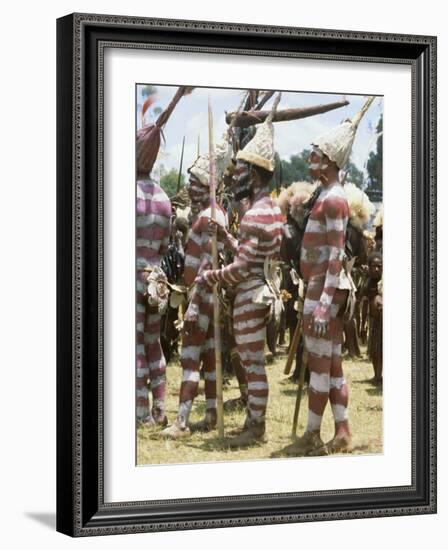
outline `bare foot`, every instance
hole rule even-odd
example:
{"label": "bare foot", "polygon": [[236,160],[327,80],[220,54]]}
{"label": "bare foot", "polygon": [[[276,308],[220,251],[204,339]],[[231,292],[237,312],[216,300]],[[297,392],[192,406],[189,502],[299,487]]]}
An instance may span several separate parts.
{"label": "bare foot", "polygon": [[326,445],[329,454],[342,453],[350,452],[352,448],[351,436],[347,434],[342,435],[337,435],[330,441]]}

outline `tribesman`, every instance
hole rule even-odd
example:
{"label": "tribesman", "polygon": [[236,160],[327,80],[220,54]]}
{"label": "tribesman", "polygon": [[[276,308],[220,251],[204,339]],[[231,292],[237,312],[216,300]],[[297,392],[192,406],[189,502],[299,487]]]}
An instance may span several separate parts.
{"label": "tribesman", "polygon": [[[138,151],[137,164],[136,239],[137,239],[136,258],[137,279],[136,284],[136,342],[137,346],[136,363],[136,381],[137,421],[150,426],[160,425],[164,426],[168,423],[165,413],[166,365],[160,341],[161,316],[166,306],[167,297],[166,278],[160,266],[163,258],[167,252],[170,238],[171,203],[163,189],[150,178],[145,160],[144,149],[153,145],[146,139],[142,131],[137,140]],[[148,393],[148,381],[152,396],[152,409],[149,408]]]}
{"label": "tribesman", "polygon": [[[264,354],[264,346],[266,338],[266,327],[275,298],[266,283],[265,272],[265,263],[279,254],[282,234],[283,218],[279,208],[274,205],[269,193],[269,186],[274,170],[274,129],[271,115],[264,123],[258,126],[255,136],[237,155],[237,165],[235,175],[237,186],[236,200],[240,200],[245,196],[249,197],[251,205],[242,218],[239,230],[239,240],[232,248],[236,249],[233,262],[222,269],[205,271],[200,279],[211,285],[216,282],[236,286],[236,294],[233,313],[234,334],[241,363],[246,371],[248,400],[246,420],[242,432],[237,436],[229,440],[229,447],[245,447],[264,440],[265,423],[268,395],[268,382],[265,369]],[[233,238],[229,234],[227,238],[230,245]]]}
{"label": "tribesman", "polygon": [[382,273],[383,269],[382,254],[378,252],[373,252],[368,259],[368,272],[369,276],[363,291],[363,296],[368,302],[369,319],[368,342],[367,353],[372,362],[374,373],[373,384],[378,385],[382,385],[382,365],[383,367],[382,346],[383,342],[382,335],[383,320]]}
{"label": "tribesman", "polygon": [[[322,190],[311,211],[302,242],[300,269],[307,285],[303,313],[303,332],[308,353],[308,366],[310,373],[308,415],[307,427],[303,436],[287,449],[288,454],[322,454],[348,450],[352,441],[348,419],[348,388],[342,371],[341,349],[343,333],[343,318],[348,295],[349,284],[344,268],[344,251],[349,210],[347,198],[339,179],[339,172],[348,161],[358,125],[374,98],[369,98],[361,110],[351,121],[347,120],[338,127],[327,132],[315,140],[308,160],[312,178],[320,182]],[[331,404],[335,425],[335,436],[326,446],[320,436],[322,417],[329,398]]]}
{"label": "tribesman", "polygon": [[[209,171],[210,163],[208,155],[200,155],[188,170],[189,176],[188,191],[192,205],[192,209],[198,212],[191,229],[186,247],[184,274],[185,285],[190,289],[190,301],[184,317],[184,327],[181,356],[182,378],[180,392],[178,413],[175,421],[172,425],[161,432],[162,436],[174,439],[185,437],[196,431],[209,432],[217,426],[217,408],[213,308],[213,290],[204,282],[195,282],[205,269],[212,266],[212,253],[209,229],[209,221],[211,217],[210,194],[210,175]],[[188,423],[194,399],[198,392],[201,362],[204,375],[206,404],[205,417],[196,423]],[[222,173],[230,159],[226,146],[222,145],[217,152],[217,178]],[[221,206],[216,207],[216,223],[223,228],[228,228],[227,216]],[[223,251],[223,244],[218,241],[218,252]]]}
{"label": "tribesman", "polygon": [[[166,363],[161,346],[160,337],[161,316],[167,308],[169,294],[166,276],[161,267],[161,261],[168,250],[172,209],[168,195],[149,177],[159,152],[162,131],[177,104],[182,97],[191,93],[193,88],[180,86],[167,107],[158,117],[154,124],[144,125],[137,131],[136,148],[137,192],[136,211],[136,268],[137,272],[136,291],[136,342],[137,346],[136,369],[136,413],[137,421],[152,426],[165,426],[167,422],[165,411],[166,374]],[[144,123],[144,113],[153,100],[151,95],[145,102],[142,108],[142,118]],[[148,394],[148,381],[153,398],[152,409],[149,409]]]}

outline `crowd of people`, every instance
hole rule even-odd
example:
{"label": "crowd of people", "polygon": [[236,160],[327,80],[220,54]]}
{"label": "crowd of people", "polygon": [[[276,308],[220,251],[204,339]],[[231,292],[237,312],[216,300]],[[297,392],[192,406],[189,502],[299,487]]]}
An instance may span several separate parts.
{"label": "crowd of people", "polygon": [[[216,148],[216,155],[201,154],[188,169],[187,197],[182,205],[189,204],[189,216],[179,215],[179,195],[171,199],[150,176],[155,157],[154,132],[143,129],[137,135],[137,176],[136,393],[136,422],[159,429],[160,438],[183,439],[194,433],[217,429],[216,332],[221,331],[223,369],[237,378],[241,396],[224,407],[243,406],[247,415],[239,432],[226,441],[230,448],[242,448],[261,443],[267,438],[266,416],[269,392],[265,348],[274,349],[279,337],[284,340],[286,327],[290,330],[290,348],[296,324],[301,323],[301,341],[296,353],[297,372],[304,361],[308,374],[308,414],[305,432],[286,449],[287,454],[298,456],[350,451],[349,391],[343,371],[343,355],[360,356],[360,343],[365,345],[373,367],[373,384],[382,384],[382,215],[379,211],[374,222],[374,233],[366,229],[374,210],[365,192],[346,182],[342,172],[349,158],[359,122],[374,99],[370,97],[357,115],[313,140],[308,161],[312,183],[297,182],[274,197],[270,187],[275,166],[273,108],[269,116],[252,131],[240,137],[237,151],[225,141]],[[182,372],[177,416],[168,420],[166,413],[166,358],[172,358],[175,349],[179,355]],[[205,415],[198,423],[189,420],[202,376],[204,382]],[[334,437],[325,443],[321,438],[322,417],[329,402],[334,420]],[[214,322],[214,299],[223,303],[219,327]],[[212,242],[216,239],[219,265],[213,269]],[[214,204],[213,179],[218,183],[218,204]]]}

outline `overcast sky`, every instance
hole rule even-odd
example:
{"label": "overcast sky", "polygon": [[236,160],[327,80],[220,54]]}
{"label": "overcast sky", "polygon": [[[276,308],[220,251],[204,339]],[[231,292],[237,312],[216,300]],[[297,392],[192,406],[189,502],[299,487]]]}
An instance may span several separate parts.
{"label": "overcast sky", "polygon": [[[165,142],[161,146],[159,160],[168,170],[172,168],[179,169],[183,137],[185,136],[185,146],[183,166],[183,173],[193,163],[197,155],[198,139],[199,135],[201,154],[208,151],[208,97],[213,108],[215,142],[219,141],[228,126],[225,122],[225,112],[237,110],[246,90],[202,88],[195,88],[191,94],[181,98],[164,129]],[[322,133],[356,114],[365,101],[365,96],[347,95],[346,99],[350,102],[349,106],[301,120],[275,123],[275,148],[282,159],[289,160],[290,156],[310,147],[312,140]],[[369,152],[376,149],[376,126],[383,109],[383,98],[377,97],[360,123],[353,148],[351,160],[360,170],[364,170]],[[341,100],[342,95],[302,92],[283,92],[278,109],[302,107],[328,103]],[[178,87],[156,85],[157,91],[155,101],[150,110],[150,117],[147,112],[145,122],[152,122],[152,109],[158,107],[165,109]],[[142,85],[137,85],[137,105],[136,114],[138,127],[141,127]],[[267,110],[272,103],[272,98],[266,105]]]}

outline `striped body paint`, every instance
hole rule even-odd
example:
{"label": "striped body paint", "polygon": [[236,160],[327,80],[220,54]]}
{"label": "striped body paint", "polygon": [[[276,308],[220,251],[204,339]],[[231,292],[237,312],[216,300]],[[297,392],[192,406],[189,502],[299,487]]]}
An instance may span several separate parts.
{"label": "striped body paint", "polygon": [[136,223],[136,237],[137,241],[136,254],[137,277],[136,292],[136,397],[137,408],[136,413],[138,419],[142,420],[149,416],[148,385],[149,380],[153,400],[152,409],[159,416],[164,414],[166,380],[165,375],[166,365],[160,342],[160,324],[161,316],[149,309],[145,295],[147,273],[141,270],[153,266],[159,266],[168,249],[170,232],[171,204],[165,192],[156,184],[152,180],[137,180]]}
{"label": "striped body paint", "polygon": [[311,212],[302,241],[300,266],[304,279],[308,281],[315,277],[325,277],[323,292],[319,299],[322,305],[330,306],[335,291],[338,286],[344,255],[345,236],[348,219],[348,205],[344,190],[339,183],[335,183],[323,189],[315,203]]}
{"label": "striped body paint", "polygon": [[[200,368],[201,362],[204,370],[205,386],[206,410],[216,412],[216,383],[213,316],[213,291],[207,284],[196,284],[185,317],[186,321],[190,314],[194,316],[194,321],[189,328],[188,332],[183,332],[181,357],[182,377],[178,421],[183,426],[187,425],[193,402],[197,394],[200,377]],[[198,217],[192,227],[186,247],[184,278],[185,284],[191,287],[196,277],[212,264],[211,243],[208,226],[212,208],[208,207],[199,213]],[[227,219],[223,210],[217,206],[216,213],[216,222],[227,228]],[[223,250],[223,244],[218,241],[218,251]]]}
{"label": "striped body paint", "polygon": [[275,206],[267,192],[261,192],[256,198],[254,203],[241,220],[238,248],[233,262],[220,270],[208,271],[203,275],[208,282],[221,282],[236,286],[236,295],[234,304],[233,319],[234,334],[241,363],[246,373],[248,400],[248,418],[256,422],[264,422],[268,397],[268,384],[264,362],[264,348],[269,307],[263,304],[253,303],[253,294],[256,289],[265,284],[263,267],[266,259],[279,255],[284,220],[279,208]]}
{"label": "striped body paint", "polygon": [[[307,431],[320,432],[322,417],[329,398],[330,400],[337,432],[344,431],[348,432],[348,389],[342,372],[341,348],[343,336],[343,322],[340,314],[347,298],[347,291],[338,288],[344,254],[345,234],[348,217],[348,206],[343,189],[339,183],[335,183],[323,189],[312,210],[302,242],[301,259],[301,272],[308,283],[303,310],[303,332],[308,353],[308,365],[310,373],[309,396],[309,410]],[[324,336],[317,338],[314,334],[314,320],[317,316],[329,321],[328,330]]]}
{"label": "striped body paint", "polygon": [[341,353],[343,334],[343,321],[339,314],[347,299],[347,290],[336,289],[334,293],[330,313],[329,329],[325,336],[316,338],[313,333],[313,312],[319,303],[319,299],[324,289],[324,279],[309,281],[304,303],[303,318],[303,331],[308,354],[308,366],[310,373],[309,392],[308,390],[309,402],[308,431],[319,431],[323,414],[329,398],[337,429],[344,427],[348,429],[348,417],[347,413],[348,397],[348,389],[343,375]]}
{"label": "striped body paint", "polygon": [[[212,261],[211,238],[209,232],[209,221],[211,217],[211,208],[209,206],[200,212],[191,229],[186,247],[186,252],[184,274],[184,280],[186,285],[190,287],[193,283],[196,277],[208,266],[212,266]],[[228,225],[226,214],[219,205],[216,210],[216,222],[227,229]],[[223,243],[218,241],[218,251],[223,251]]]}

